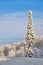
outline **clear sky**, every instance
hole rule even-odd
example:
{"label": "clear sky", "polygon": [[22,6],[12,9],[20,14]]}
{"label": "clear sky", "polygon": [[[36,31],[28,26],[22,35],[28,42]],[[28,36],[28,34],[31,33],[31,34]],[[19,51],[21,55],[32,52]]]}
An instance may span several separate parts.
{"label": "clear sky", "polygon": [[26,11],[30,9],[37,11],[43,11],[43,0],[0,0],[0,14],[12,13],[20,11]]}
{"label": "clear sky", "polygon": [[38,35],[42,35],[43,33],[43,0],[0,0],[0,38],[6,38],[19,37],[25,37],[26,33],[26,28],[28,20],[28,11],[31,10],[33,11],[33,20],[35,33]]}

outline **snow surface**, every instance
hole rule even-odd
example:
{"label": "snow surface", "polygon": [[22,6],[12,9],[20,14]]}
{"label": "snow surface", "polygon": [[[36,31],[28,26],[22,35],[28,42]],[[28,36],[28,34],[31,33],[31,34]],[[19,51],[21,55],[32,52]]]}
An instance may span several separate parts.
{"label": "snow surface", "polygon": [[0,61],[6,61],[11,59],[4,57],[0,57]]}
{"label": "snow surface", "polygon": [[0,65],[43,65],[43,59],[38,58],[34,58],[22,57],[15,57],[13,58],[9,58],[11,59],[3,62],[4,61],[0,61]]}

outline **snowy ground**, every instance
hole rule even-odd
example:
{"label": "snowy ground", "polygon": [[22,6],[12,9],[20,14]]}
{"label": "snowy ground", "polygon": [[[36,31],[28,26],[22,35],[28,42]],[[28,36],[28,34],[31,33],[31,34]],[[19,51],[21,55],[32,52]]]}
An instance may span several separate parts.
{"label": "snowy ground", "polygon": [[11,59],[4,57],[0,57],[0,61],[6,61]]}
{"label": "snowy ground", "polygon": [[10,60],[4,61],[0,61],[0,65],[43,65],[43,59],[38,58],[40,59],[36,58],[30,58],[20,57],[16,57],[14,58],[10,58]]}

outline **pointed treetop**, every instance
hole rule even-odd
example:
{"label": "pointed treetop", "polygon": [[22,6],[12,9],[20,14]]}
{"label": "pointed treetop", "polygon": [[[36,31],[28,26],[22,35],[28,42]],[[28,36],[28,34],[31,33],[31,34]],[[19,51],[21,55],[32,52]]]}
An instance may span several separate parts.
{"label": "pointed treetop", "polygon": [[31,11],[30,9],[29,14],[32,14],[32,10]]}

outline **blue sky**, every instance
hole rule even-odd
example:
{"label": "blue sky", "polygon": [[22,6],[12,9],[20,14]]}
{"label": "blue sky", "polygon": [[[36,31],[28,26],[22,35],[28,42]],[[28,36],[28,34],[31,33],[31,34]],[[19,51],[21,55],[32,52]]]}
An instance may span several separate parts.
{"label": "blue sky", "polygon": [[36,11],[43,11],[43,0],[0,0],[0,14],[12,13],[20,11],[26,11],[30,9],[34,10],[34,11],[38,10]]}
{"label": "blue sky", "polygon": [[24,38],[26,35],[26,29],[28,21],[29,11],[30,10],[34,11],[33,12],[33,21],[35,33],[38,35],[42,35],[43,33],[43,0],[0,0],[0,38],[18,38],[16,37]]}

